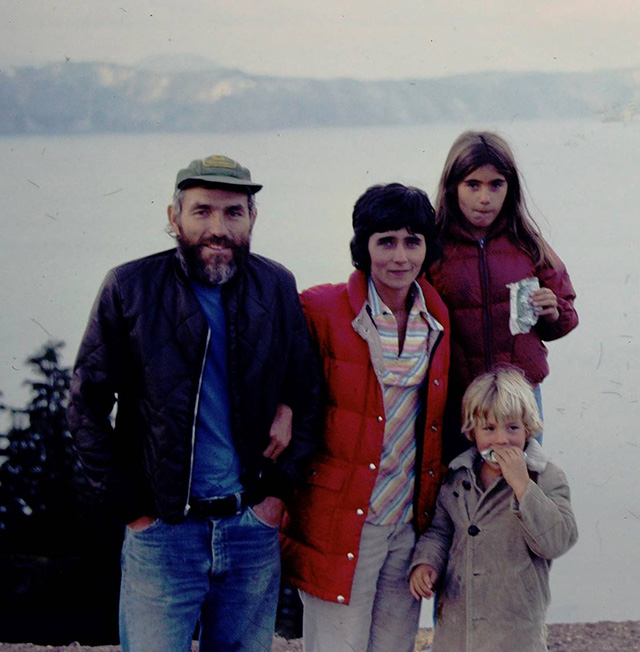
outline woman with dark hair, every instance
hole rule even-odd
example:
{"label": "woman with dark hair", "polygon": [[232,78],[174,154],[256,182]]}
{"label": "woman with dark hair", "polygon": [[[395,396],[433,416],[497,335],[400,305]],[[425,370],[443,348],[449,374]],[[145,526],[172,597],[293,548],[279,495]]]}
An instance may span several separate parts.
{"label": "woman with dark hair", "polygon": [[447,309],[431,285],[423,277],[423,272],[439,254],[434,211],[424,191],[395,183],[370,187],[356,202],[353,213],[352,261],[356,269],[345,284],[315,286],[302,294],[303,307],[324,368],[325,406],[322,445],[313,460],[307,486],[295,496],[283,529],[283,560],[286,579],[299,588],[304,606],[303,629],[305,652],[412,652],[419,620],[419,605],[411,596],[408,585],[408,572],[417,533],[424,532],[431,519],[443,470],[441,433],[448,371],[449,330]]}

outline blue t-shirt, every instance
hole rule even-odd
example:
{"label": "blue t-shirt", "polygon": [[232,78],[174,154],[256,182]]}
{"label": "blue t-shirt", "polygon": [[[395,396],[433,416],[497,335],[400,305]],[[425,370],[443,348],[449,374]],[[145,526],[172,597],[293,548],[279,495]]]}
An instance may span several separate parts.
{"label": "blue t-shirt", "polygon": [[200,394],[196,427],[195,452],[191,492],[193,498],[208,498],[227,495],[242,491],[240,480],[241,462],[233,441],[230,416],[230,401],[228,384],[226,316],[222,302],[221,288],[206,286],[192,280],[191,284],[205,314],[211,333],[205,364]]}

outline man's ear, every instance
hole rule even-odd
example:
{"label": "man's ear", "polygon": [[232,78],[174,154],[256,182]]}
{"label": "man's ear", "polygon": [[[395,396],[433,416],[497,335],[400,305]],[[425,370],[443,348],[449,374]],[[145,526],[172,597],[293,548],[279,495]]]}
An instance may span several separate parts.
{"label": "man's ear", "polygon": [[180,235],[180,231],[178,226],[177,219],[179,216],[176,212],[173,205],[171,203],[167,208],[168,221],[171,229],[175,235]]}

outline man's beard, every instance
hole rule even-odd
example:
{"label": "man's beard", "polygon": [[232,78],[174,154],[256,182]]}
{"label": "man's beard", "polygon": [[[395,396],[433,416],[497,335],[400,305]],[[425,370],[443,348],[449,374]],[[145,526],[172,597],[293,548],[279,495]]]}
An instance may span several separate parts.
{"label": "man's beard", "polygon": [[[229,238],[213,236],[194,244],[186,241],[181,235],[177,235],[177,252],[183,271],[190,277],[206,285],[216,286],[221,285],[229,281],[245,263],[249,254],[250,242],[248,237],[237,242]],[[206,264],[202,257],[202,252],[209,243],[215,245],[221,245],[230,249],[232,253],[231,260],[227,260],[227,255],[214,255]]]}

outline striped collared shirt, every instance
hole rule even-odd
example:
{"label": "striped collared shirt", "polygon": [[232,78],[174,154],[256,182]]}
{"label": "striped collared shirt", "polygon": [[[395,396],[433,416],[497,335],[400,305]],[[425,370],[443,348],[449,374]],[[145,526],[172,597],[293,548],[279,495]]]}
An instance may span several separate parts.
{"label": "striped collared shirt", "polygon": [[410,521],[413,515],[414,466],[416,450],[415,423],[419,410],[420,389],[428,368],[430,352],[442,326],[428,313],[422,291],[416,282],[412,287],[413,303],[409,312],[404,345],[400,355],[397,323],[392,312],[382,301],[376,291],[373,281],[369,278],[368,301],[369,311],[375,327],[375,333],[371,336],[379,341],[382,351],[382,359],[372,359],[381,386],[386,419],[382,454],[375,485],[371,497],[367,521],[374,524],[385,525]]}

